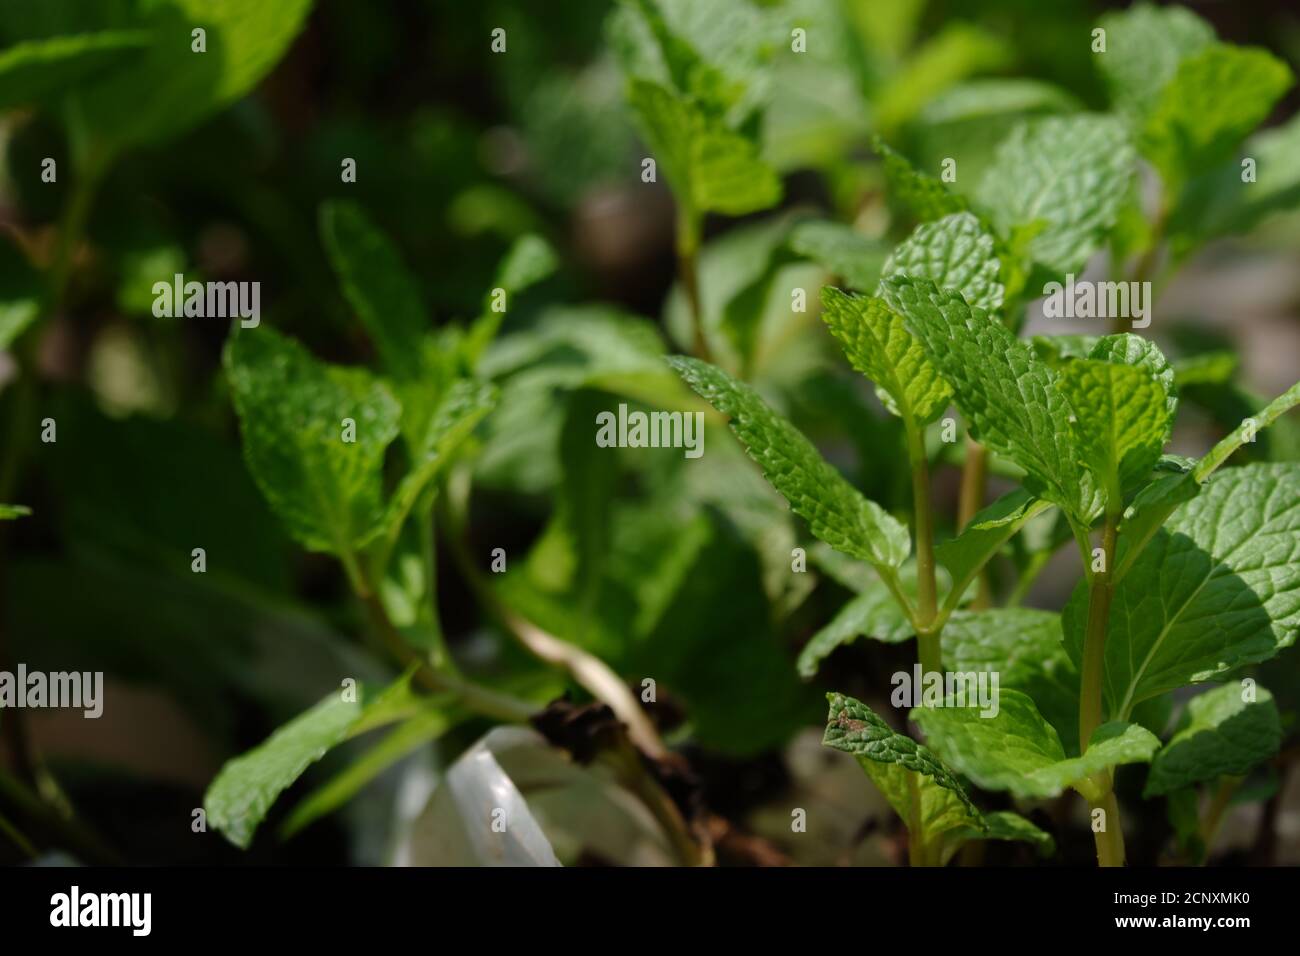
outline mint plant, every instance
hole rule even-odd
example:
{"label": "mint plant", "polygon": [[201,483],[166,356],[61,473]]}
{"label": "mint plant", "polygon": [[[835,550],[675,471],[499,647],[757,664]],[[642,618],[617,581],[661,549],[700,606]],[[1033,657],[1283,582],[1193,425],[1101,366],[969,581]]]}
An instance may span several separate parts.
{"label": "mint plant", "polygon": [[[1,700],[0,859],[37,859],[56,848],[87,862],[164,858],[181,838],[180,859],[318,861],[466,864],[829,864],[889,857],[918,866],[1090,858],[1069,828],[1090,828],[1098,864],[1227,860],[1232,807],[1267,802],[1252,860],[1291,849],[1272,832],[1293,768],[1300,521],[1300,387],[1257,395],[1238,373],[1295,375],[1270,328],[1270,365],[1258,363],[1259,322],[1222,332],[1165,291],[1185,269],[1201,276],[1223,264],[1202,250],[1229,236],[1241,260],[1293,244],[1300,197],[1300,120],[1274,116],[1293,86],[1292,69],[1271,52],[1225,43],[1192,11],[1140,2],[1091,22],[1072,5],[964,5],[957,20],[920,0],[613,0],[604,6],[490,4],[461,17],[311,0],[47,0],[0,8],[0,421],[0,671],[66,662],[111,676],[110,715],[122,684],[151,690],[194,763],[158,769],[147,749],[84,774]],[[172,826],[127,832],[103,778],[118,769],[132,804],[165,774]],[[825,795],[840,784],[876,788],[899,828]]]}
{"label": "mint plant", "polygon": [[[1116,114],[1051,118],[1014,126],[969,204],[879,143],[890,185],[921,225],[886,258],[874,296],[823,289],[823,318],[854,367],[873,382],[885,406],[901,420],[912,481],[911,530],[853,489],[751,387],[696,359],[670,360],[689,385],[721,412],[771,483],[827,546],[870,565],[875,575],[836,620],[807,644],[800,667],[807,676],[835,646],[864,634],[890,641],[914,634],[923,673],[975,667],[1002,675],[1002,708],[991,718],[948,701],[910,711],[929,747],[902,736],[860,702],[832,693],[825,743],[855,755],[909,827],[912,863],[944,863],[965,840],[997,836],[972,802],[962,780],[1024,800],[1051,798],[1072,787],[1089,802],[1100,865],[1122,865],[1126,851],[1113,778],[1122,764],[1152,763],[1148,795],[1180,789],[1171,767],[1188,767],[1183,782],[1241,774],[1277,749],[1276,734],[1263,729],[1227,771],[1214,739],[1239,710],[1267,726],[1268,692],[1226,685],[1189,710],[1191,727],[1165,745],[1143,723],[1142,707],[1188,684],[1227,679],[1295,642],[1300,574],[1294,547],[1300,471],[1292,464],[1253,464],[1218,471],[1244,442],[1300,402],[1300,383],[1261,409],[1197,461],[1164,454],[1178,407],[1177,372],[1152,341],[1124,332],[1074,341],[1020,340],[1014,333],[1037,278],[1072,274],[1109,243],[1118,262],[1136,254],[1139,281],[1160,263],[1163,279],[1194,249],[1192,232],[1175,225],[1198,217],[1193,180],[1215,173],[1291,82],[1289,70],[1266,53],[1216,44],[1204,24],[1185,11],[1140,7],[1102,22],[1116,44],[1099,62],[1121,92]],[[1030,520],[1049,511],[1059,515],[1078,547],[1084,577],[1060,615],[984,606],[971,587],[984,568]],[[959,535],[939,541],[932,512],[926,430],[952,403],[960,410],[972,439],[1021,475],[1021,487],[962,521]],[[1150,222],[1127,222],[1139,151],[1161,175],[1162,197]],[[1156,44],[1160,69],[1128,82],[1150,55],[1146,42]]]}

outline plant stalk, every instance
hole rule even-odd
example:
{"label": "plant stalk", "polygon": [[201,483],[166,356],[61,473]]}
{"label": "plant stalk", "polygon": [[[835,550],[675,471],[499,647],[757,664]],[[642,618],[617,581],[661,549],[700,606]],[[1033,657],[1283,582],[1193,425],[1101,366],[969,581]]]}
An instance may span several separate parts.
{"label": "plant stalk", "polygon": [[1110,607],[1113,594],[1112,569],[1119,517],[1119,513],[1108,513],[1103,529],[1102,544],[1104,564],[1102,570],[1093,573],[1090,582],[1089,604],[1083,655],[1079,717],[1080,753],[1086,751],[1092,735],[1101,723],[1104,668],[1104,652]]}
{"label": "plant stalk", "polygon": [[913,489],[917,576],[917,600],[914,623],[917,631],[918,655],[923,673],[942,670],[940,635],[942,625],[936,626],[937,606],[936,567],[933,546],[933,518],[930,496],[929,468],[924,446],[923,432],[909,421],[906,428]]}
{"label": "plant stalk", "polygon": [[[1108,508],[1102,535],[1103,562],[1101,569],[1092,573],[1090,580],[1089,604],[1083,655],[1079,713],[1080,753],[1086,752],[1092,736],[1101,723],[1103,699],[1104,653],[1110,607],[1113,594],[1113,565],[1120,514],[1118,510]],[[1104,867],[1124,865],[1125,850],[1118,802],[1114,794],[1112,773],[1107,772],[1096,776],[1094,780],[1103,794],[1096,802],[1090,802],[1090,810],[1104,810],[1105,830],[1094,832],[1099,865]]]}
{"label": "plant stalk", "polygon": [[1105,795],[1097,802],[1091,805],[1091,809],[1101,808],[1105,814],[1105,831],[1094,833],[1099,867],[1122,867],[1125,863],[1126,854],[1118,803],[1109,774],[1105,774],[1109,787]]}
{"label": "plant stalk", "polygon": [[699,216],[690,209],[681,209],[679,215],[676,243],[679,277],[687,300],[692,330],[692,351],[695,356],[706,361],[713,361],[703,326],[703,313],[699,289],[698,270],[698,254],[701,241],[701,222]]}
{"label": "plant stalk", "polygon": [[[959,495],[957,527],[959,532],[964,529],[983,506],[986,497],[988,460],[986,448],[968,437],[966,445],[966,454],[963,466]],[[992,603],[992,595],[987,569],[981,569],[977,576],[977,594],[969,607],[976,610],[988,609]]]}

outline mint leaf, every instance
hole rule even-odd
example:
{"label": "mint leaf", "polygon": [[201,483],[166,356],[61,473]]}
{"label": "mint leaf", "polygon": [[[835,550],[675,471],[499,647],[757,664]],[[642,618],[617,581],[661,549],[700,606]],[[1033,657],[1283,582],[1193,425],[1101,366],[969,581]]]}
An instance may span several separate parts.
{"label": "mint leaf", "polygon": [[1028,842],[1034,846],[1040,857],[1050,857],[1055,851],[1055,841],[1050,835],[1022,816],[1010,811],[996,811],[982,815],[987,828],[987,833],[972,837],[993,840]]}
{"label": "mint leaf", "polygon": [[18,505],[0,504],[0,520],[11,520],[30,515],[31,511],[29,507]]}
{"label": "mint leaf", "polygon": [[994,161],[977,189],[977,200],[1003,235],[1011,235],[1013,228],[1043,222],[1041,230],[1027,243],[1028,256],[1058,275],[1080,271],[1092,254],[1099,249],[1117,218],[1135,168],[1135,155],[1122,122],[1113,117],[1094,114],[1077,114],[1072,116],[1037,118],[1017,125],[998,149]]}
{"label": "mint leaf", "polygon": [[[1294,642],[1300,621],[1300,564],[1295,555],[1300,533],[1300,468],[1293,464],[1258,464],[1228,470],[1204,487],[1199,496],[1183,504],[1133,563],[1114,591],[1105,652],[1104,701],[1107,714],[1125,720],[1140,701],[1191,683],[1212,680],[1244,664],[1264,661]],[[1087,588],[1078,588],[1063,613],[1067,649],[1077,664],[1080,660],[1087,614]]]}
{"label": "mint leaf", "polygon": [[1083,755],[1067,759],[1055,729],[1042,717],[1031,698],[1017,690],[1001,690],[997,716],[983,717],[978,707],[957,707],[950,698],[944,707],[914,708],[910,714],[943,760],[984,789],[1006,790],[1024,798],[1055,798],[1068,787],[1074,787],[1091,800],[1099,795],[1090,777],[1120,764],[1149,761],[1159,746],[1159,739],[1137,724],[1110,723],[1098,728]]}
{"label": "mint leaf", "polygon": [[[1239,150],[1240,155],[1230,159],[1212,173],[1190,181],[1171,218],[1169,229],[1180,254],[1194,248],[1202,242],[1219,235],[1248,233],[1272,214],[1294,208],[1300,200],[1300,165],[1292,161],[1300,150],[1300,115],[1284,124],[1253,135]],[[1244,183],[1241,156],[1255,160],[1255,181]]]}
{"label": "mint leaf", "polygon": [[960,534],[937,545],[935,549],[935,556],[950,573],[954,585],[947,604],[955,607],[982,568],[1025,523],[1051,506],[1049,502],[1034,496],[1023,489],[1018,489],[1003,496],[976,514]]}
{"label": "mint leaf", "polygon": [[469,370],[475,369],[480,358],[490,342],[496,337],[505,313],[492,308],[491,300],[496,289],[502,289],[511,297],[550,277],[559,266],[559,259],[553,247],[540,236],[528,234],[517,239],[498,265],[494,283],[494,292],[490,293],[481,313],[468,330],[463,348]]}
{"label": "mint leaf", "polygon": [[1056,374],[1036,357],[1031,348],[983,310],[969,307],[959,293],[938,290],[929,280],[895,276],[882,281],[882,292],[890,307],[899,314],[952,388],[955,399],[979,440],[992,450],[1012,460],[1029,474],[1028,488],[1076,515],[1084,513],[1082,479],[1071,429],[1069,404],[1056,386]]}
{"label": "mint leaf", "polygon": [[881,241],[867,238],[847,225],[829,221],[810,221],[797,224],[790,232],[788,243],[793,251],[814,261],[851,288],[863,291],[873,290],[881,275],[881,271],[889,253],[887,245]]}
{"label": "mint leaf", "polygon": [[711,211],[737,216],[775,205],[782,196],[780,177],[759,157],[755,143],[726,126],[722,119],[705,111],[694,103],[649,80],[632,79],[629,85],[628,97],[642,133],[688,216],[695,217]]}
{"label": "mint leaf", "polygon": [[1270,425],[1279,417],[1300,403],[1300,382],[1297,383],[1258,412],[1246,419],[1231,433],[1215,445],[1196,465],[1194,471],[1197,481],[1203,482],[1254,434]]}
{"label": "mint leaf", "polygon": [[955,83],[978,71],[999,68],[1012,56],[1010,50],[998,36],[970,24],[958,22],[947,26],[916,49],[903,65],[875,95],[875,121],[880,130],[891,131],[911,119],[933,96]]}
{"label": "mint leaf", "polygon": [[951,214],[965,211],[968,207],[966,199],[958,194],[950,192],[942,181],[918,170],[901,154],[886,144],[882,138],[876,137],[873,143],[874,149],[881,158],[888,189],[888,196],[911,212],[919,222],[927,222]]}
{"label": "mint leaf", "polygon": [[1106,31],[1107,46],[1105,52],[1094,55],[1116,108],[1139,125],[1154,108],[1164,88],[1173,78],[1183,60],[1215,42],[1213,27],[1192,11],[1180,6],[1157,7],[1147,3],[1139,3],[1125,11],[1107,14],[1097,24]]}
{"label": "mint leaf", "polygon": [[898,568],[910,553],[910,539],[907,529],[873,502],[866,499],[821,457],[813,445],[789,422],[772,411],[749,385],[736,381],[715,366],[692,358],[670,356],[667,360],[692,389],[731,420],[730,425],[776,490],[784,496],[795,512],[808,521],[813,534],[837,550],[868,561],[882,568]]}
{"label": "mint leaf", "polygon": [[1003,304],[1004,288],[998,280],[1001,266],[995,251],[995,241],[973,214],[961,211],[921,225],[893,251],[882,270],[885,277],[900,273],[915,278],[931,279],[939,288],[959,291],[967,304],[994,312]]}
{"label": "mint leaf", "polygon": [[73,89],[95,75],[120,64],[147,43],[148,34],[135,31],[106,31],[30,40],[15,45],[0,53],[0,111],[16,106],[39,103]]}
{"label": "mint leaf", "polygon": [[1077,749],[1079,676],[1062,643],[1061,615],[1053,612],[1022,608],[1003,608],[983,611],[958,611],[947,621],[942,634],[942,657],[946,670],[956,673],[998,673],[1000,690],[1018,690],[1029,696],[1063,741],[1068,755]]}
{"label": "mint leaf", "polygon": [[[312,0],[283,0],[271,4],[261,0],[170,0],[139,5],[146,15],[131,25],[149,33],[149,46],[122,68],[111,72],[76,94],[77,114],[85,132],[112,150],[167,139],[193,126],[248,93],[274,65],[303,26]],[[191,51],[191,30],[198,27],[205,29],[207,53],[198,54]]]}
{"label": "mint leaf", "polygon": [[428,709],[402,722],[362,756],[298,803],[280,828],[279,835],[286,839],[315,821],[342,806],[386,770],[419,748],[445,734],[458,721],[442,710]]}
{"label": "mint leaf", "polygon": [[860,636],[868,636],[886,643],[901,643],[914,635],[914,628],[887,585],[877,578],[844,605],[831,621],[811,638],[800,653],[797,664],[799,675],[807,680],[815,675],[822,661],[840,646],[850,643]]}
{"label": "mint leaf", "polygon": [[[235,406],[241,420],[246,462],[259,488],[293,535],[309,549],[343,555],[366,543],[380,528],[385,513],[381,499],[384,451],[397,434],[401,408],[388,390],[365,370],[337,367],[320,362],[294,341],[264,327],[237,331],[227,343],[224,360]],[[355,423],[355,442],[344,442],[345,418]]]}
{"label": "mint leaf", "polygon": [[972,827],[983,832],[982,817],[955,776],[930,750],[894,730],[861,702],[837,693],[829,693],[827,697],[830,705],[824,745],[853,755],[905,823],[913,837],[928,842],[948,831]]}
{"label": "mint leaf", "polygon": [[386,368],[399,380],[419,379],[422,371],[422,339],[429,325],[418,287],[396,248],[384,233],[377,228],[358,203],[336,200],[323,204],[320,214],[320,228],[326,249],[346,298],[377,348]]}
{"label": "mint leaf", "polygon": [[399,483],[388,505],[385,521],[391,536],[396,535],[406,517],[425,488],[446,469],[455,452],[477,425],[495,406],[499,394],[492,384],[462,379],[452,386],[431,417],[427,431],[417,449],[409,470]]}
{"label": "mint leaf", "polygon": [[8,241],[0,241],[0,351],[6,350],[40,315],[44,287],[40,276],[17,246]]}
{"label": "mint leaf", "polygon": [[822,289],[823,317],[835,337],[843,346],[851,364],[879,386],[882,400],[890,410],[919,427],[933,421],[947,408],[951,395],[949,388],[918,342],[905,326],[902,317],[881,299],[848,295],[832,287]]}
{"label": "mint leaf", "polygon": [[388,687],[378,691],[357,685],[355,699],[345,699],[343,692],[334,692],[307,711],[281,727],[258,747],[226,762],[203,798],[209,823],[240,848],[248,848],[255,831],[276,799],[313,763],[350,736],[406,716],[415,709],[409,689],[411,670]]}
{"label": "mint leaf", "polygon": [[1112,363],[1095,359],[1076,359],[1065,364],[1060,370],[1058,384],[1075,411],[1075,433],[1081,455],[1118,514],[1124,489],[1146,479],[1158,458],[1171,427],[1164,390],[1148,371],[1136,366]]}
{"label": "mint leaf", "polygon": [[1132,333],[1121,333],[1099,337],[1090,349],[1086,357],[1116,364],[1123,364],[1144,369],[1158,382],[1164,394],[1167,414],[1167,426],[1165,441],[1170,437],[1178,402],[1175,371],[1168,360],[1153,341]]}
{"label": "mint leaf", "polygon": [[1230,156],[1240,141],[1268,116],[1277,101],[1294,80],[1287,65],[1262,49],[1242,48],[1225,44],[1214,44],[1183,60],[1169,84],[1163,90],[1140,136],[1140,148],[1160,172],[1171,190],[1177,193],[1191,176],[1207,171]]}
{"label": "mint leaf", "polygon": [[1241,776],[1277,752],[1282,738],[1280,718],[1272,695],[1263,688],[1255,688],[1256,698],[1249,702],[1243,700],[1244,692],[1240,684],[1228,684],[1196,696],[1188,703],[1185,724],[1158,753],[1153,761],[1144,792],[1145,797],[1158,796],[1224,775]]}

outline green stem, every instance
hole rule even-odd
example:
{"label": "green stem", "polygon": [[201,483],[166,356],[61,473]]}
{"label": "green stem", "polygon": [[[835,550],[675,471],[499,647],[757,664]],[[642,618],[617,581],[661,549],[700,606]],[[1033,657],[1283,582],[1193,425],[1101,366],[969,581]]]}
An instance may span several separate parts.
{"label": "green stem", "polygon": [[693,210],[683,207],[679,212],[676,246],[680,279],[687,301],[690,315],[692,332],[692,350],[694,355],[706,361],[713,361],[703,326],[703,314],[698,281],[698,253],[701,242],[702,224],[699,216]]}
{"label": "green stem", "polygon": [[0,799],[17,810],[20,815],[37,829],[57,840],[59,844],[77,855],[83,862],[99,865],[122,865],[122,858],[92,831],[70,816],[64,815],[3,770],[0,770]]}
{"label": "green stem", "polygon": [[925,843],[923,837],[923,822],[921,798],[915,774],[908,772],[906,776],[909,794],[908,843],[909,867],[922,867],[927,865],[927,856]]}
{"label": "green stem", "polygon": [[1220,780],[1201,825],[1201,835],[1205,858],[1208,859],[1211,849],[1224,815],[1234,795],[1242,782],[1243,778],[1238,776],[1224,776]]}
{"label": "green stem", "polygon": [[[959,533],[983,507],[987,485],[987,452],[982,445],[968,438],[959,494],[957,529]],[[982,568],[977,575],[977,594],[970,606],[974,609],[986,609],[993,603],[989,577],[986,570]]]}
{"label": "green stem", "polygon": [[388,650],[398,662],[404,666],[419,663],[415,678],[431,692],[447,692],[455,695],[469,708],[481,714],[507,722],[523,722],[531,718],[539,709],[527,702],[497,692],[449,673],[435,669],[406,643],[393,625],[378,596],[371,592],[361,598],[368,612],[375,630]]}
{"label": "green stem", "polygon": [[938,615],[935,559],[933,547],[933,518],[930,500],[930,486],[928,460],[925,452],[923,432],[908,420],[905,424],[912,477],[916,547],[917,584],[917,603],[914,614],[914,623],[917,631],[918,655],[923,673],[942,671],[940,633],[943,625],[936,620]]}
{"label": "green stem", "polygon": [[1102,809],[1105,814],[1105,831],[1094,833],[1099,867],[1122,867],[1125,863],[1126,855],[1118,802],[1112,786],[1110,786],[1110,775],[1106,774],[1109,789],[1100,800],[1090,805],[1092,809]]}
{"label": "green stem", "polygon": [[[1090,579],[1089,604],[1084,646],[1079,709],[1079,745],[1081,754],[1086,751],[1094,733],[1101,723],[1103,697],[1104,653],[1113,587],[1112,569],[1120,514],[1117,510],[1107,510],[1102,537],[1103,562],[1100,570],[1094,571]],[[1113,777],[1109,771],[1098,775],[1093,780],[1101,791],[1101,798],[1089,802],[1092,810],[1102,809],[1105,815],[1105,830],[1094,832],[1099,866],[1123,866],[1125,850],[1118,803],[1113,788]]]}
{"label": "green stem", "polygon": [[[9,437],[0,471],[0,502],[8,502],[19,487],[35,435],[35,410],[39,401],[38,358],[38,338],[43,322],[35,322],[11,345],[19,370],[5,435]],[[100,180],[110,163],[107,156],[82,162],[69,199],[61,214],[54,256],[47,278],[43,316],[47,320],[62,309],[66,298],[74,254],[82,239]],[[20,771],[33,783],[57,816],[71,808],[56,780],[28,740],[23,713],[15,708],[6,718],[5,733]],[[0,527],[0,592],[4,591],[6,561],[10,531]],[[0,663],[9,662],[8,636],[0,620]]]}
{"label": "green stem", "polygon": [[428,592],[429,622],[431,630],[433,647],[431,657],[435,669],[451,674],[459,674],[458,670],[448,648],[442,627],[438,595],[437,553],[433,512],[434,499],[432,495],[421,506],[418,513],[421,556],[426,575],[425,585]]}
{"label": "green stem", "polygon": [[1119,515],[1113,512],[1107,515],[1102,535],[1103,569],[1093,573],[1090,581],[1089,604],[1084,646],[1079,717],[1080,753],[1086,751],[1092,735],[1101,723],[1104,668],[1104,653],[1109,612],[1113,594],[1112,569]]}

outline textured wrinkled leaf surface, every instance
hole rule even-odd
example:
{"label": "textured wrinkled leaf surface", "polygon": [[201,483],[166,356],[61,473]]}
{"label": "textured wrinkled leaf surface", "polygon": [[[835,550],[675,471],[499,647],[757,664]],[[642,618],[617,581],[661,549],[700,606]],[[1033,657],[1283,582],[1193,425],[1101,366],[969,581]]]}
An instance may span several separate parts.
{"label": "textured wrinkled leaf surface", "polygon": [[1031,476],[1031,489],[1075,514],[1083,511],[1082,479],[1071,429],[1069,404],[1056,385],[1056,373],[1036,357],[1031,347],[982,309],[971,308],[958,293],[939,290],[928,280],[895,276],[882,281],[883,294],[892,309],[900,315],[954,391],[955,400],[983,444],[1021,465]]}
{"label": "textured wrinkled leaf surface", "polygon": [[900,273],[916,278],[930,278],[939,288],[959,291],[967,303],[993,312],[1001,307],[1005,290],[999,279],[1001,265],[995,251],[996,244],[993,236],[986,232],[978,219],[970,212],[953,213],[936,221],[921,224],[906,240],[898,245],[884,265],[883,276]]}
{"label": "textured wrinkled leaf surface", "polygon": [[1097,728],[1084,755],[1068,759],[1056,731],[1039,712],[1032,699],[1022,692],[1007,689],[1001,692],[997,716],[983,717],[979,708],[954,706],[914,708],[910,717],[920,725],[933,749],[950,765],[984,789],[1006,790],[1023,797],[1044,798],[1055,797],[1071,786],[1089,790],[1087,778],[1120,764],[1149,761],[1159,746],[1159,740],[1147,730],[1135,724],[1109,723]]}
{"label": "textured wrinkled leaf surface", "polygon": [[880,298],[849,295],[827,286],[822,292],[823,317],[833,334],[843,347],[852,365],[875,383],[883,394],[882,399],[892,411],[923,425],[935,420],[948,405],[952,393],[917,340],[906,327],[902,317]]}
{"label": "textured wrinkled leaf surface", "polygon": [[716,367],[692,358],[670,357],[667,361],[697,393],[719,411],[731,417],[731,426],[772,485],[786,498],[793,510],[807,521],[814,535],[838,550],[882,566],[897,567],[907,558],[911,542],[906,528],[851,486],[794,426],[771,410],[751,387],[732,378]]}
{"label": "textured wrinkled leaf surface", "polygon": [[[226,348],[225,367],[242,427],[245,457],[252,475],[269,503],[299,541],[312,550],[341,553],[363,544],[379,530],[384,513],[382,497],[382,469],[385,450],[397,435],[401,408],[385,386],[364,370],[332,366],[315,359],[300,345],[264,326],[234,333]],[[355,421],[355,442],[344,442],[344,419]]]}
{"label": "textured wrinkled leaf surface", "polygon": [[[1249,465],[1224,471],[1177,510],[1136,559],[1114,592],[1107,635],[1103,687],[1106,712],[1123,720],[1140,701],[1191,683],[1215,679],[1242,665],[1266,660],[1294,642],[1300,622],[1300,465],[1281,463]],[[1087,614],[1086,588],[1079,588],[1063,612],[1067,648],[1076,664],[1080,661]]]}
{"label": "textured wrinkled leaf surface", "polygon": [[1059,274],[1078,272],[1097,249],[1117,219],[1134,169],[1135,154],[1123,123],[1115,117],[1091,114],[1033,119],[1015,127],[1001,146],[977,193],[981,205],[1003,233],[1041,221],[1044,227],[1028,242],[1028,252],[1032,259]]}
{"label": "textured wrinkled leaf surface", "polygon": [[1263,688],[1255,688],[1255,700],[1246,702],[1241,684],[1231,683],[1201,694],[1188,702],[1186,723],[1155,756],[1145,787],[1145,796],[1161,795],[1224,775],[1243,776],[1254,766],[1275,754],[1280,746],[1282,731],[1279,714],[1271,694]]}

